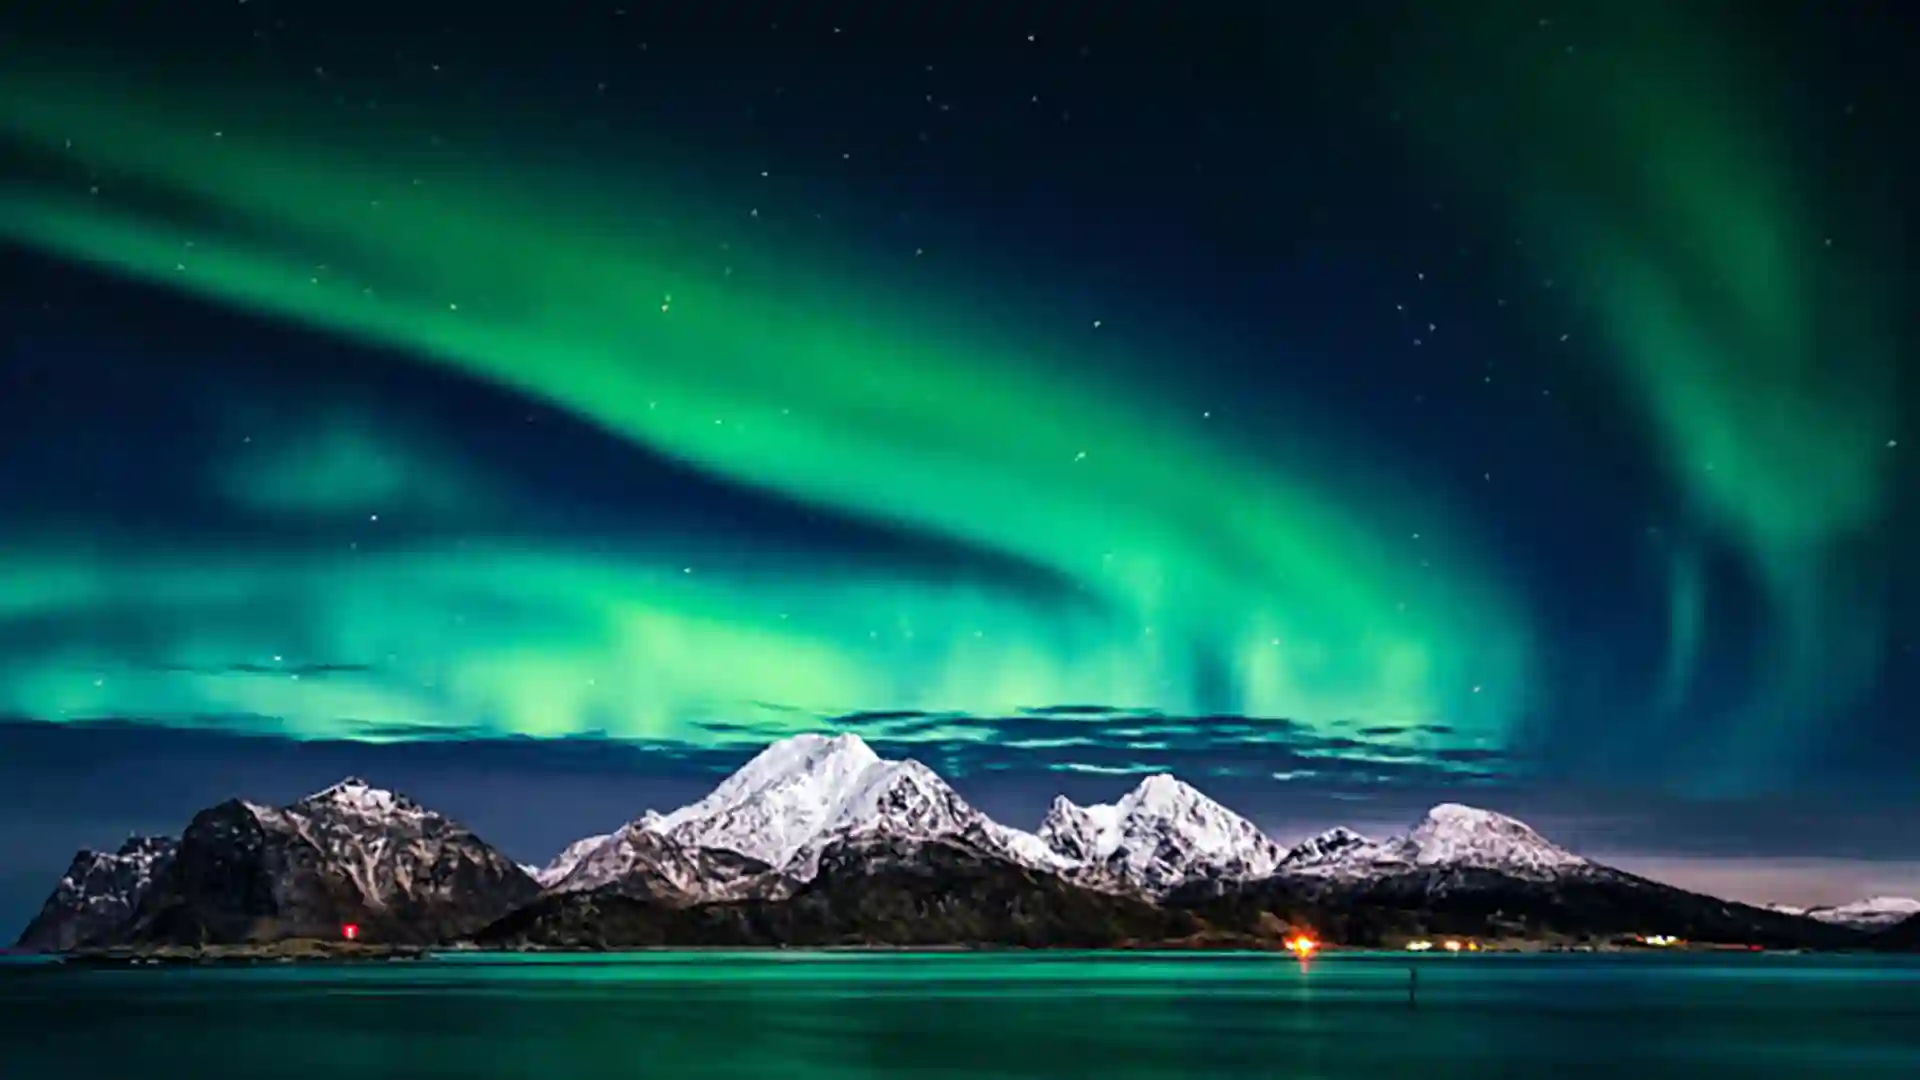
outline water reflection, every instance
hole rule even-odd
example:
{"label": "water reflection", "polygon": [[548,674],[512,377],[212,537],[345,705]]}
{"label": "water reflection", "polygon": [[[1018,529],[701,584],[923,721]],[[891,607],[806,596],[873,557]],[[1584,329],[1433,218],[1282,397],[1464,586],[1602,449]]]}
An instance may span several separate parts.
{"label": "water reflection", "polygon": [[[1242,956],[709,954],[571,958],[456,957],[443,962],[370,966],[64,972],[0,977],[0,1076],[10,1080],[137,1074],[151,1080],[228,1075],[272,1077],[660,1077],[1398,1077],[1576,1076],[1697,1077],[1913,1077],[1920,1058],[1920,965],[1840,958],[1381,956]],[[1419,970],[1419,1007],[1408,1005],[1408,967]]]}

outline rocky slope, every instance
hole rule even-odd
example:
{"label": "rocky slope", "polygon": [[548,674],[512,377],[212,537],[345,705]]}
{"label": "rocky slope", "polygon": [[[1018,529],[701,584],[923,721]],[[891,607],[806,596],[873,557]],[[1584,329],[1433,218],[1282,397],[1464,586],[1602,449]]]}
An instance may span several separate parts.
{"label": "rocky slope", "polygon": [[610,890],[549,894],[477,933],[475,943],[493,947],[627,948],[665,946],[928,946],[951,945],[1093,948],[1178,942],[1203,932],[1207,927],[1192,913],[1161,908],[1142,899],[1090,890],[960,840],[866,836],[830,845],[818,855],[817,872],[788,898],[743,900],[674,907]]}
{"label": "rocky slope", "polygon": [[632,823],[602,838],[568,862],[566,852],[556,864],[566,869],[557,876],[543,871],[539,879],[547,889],[557,892],[583,892],[606,888],[634,897],[674,904],[781,894],[791,889],[792,880],[764,862],[726,849],[689,846],[649,829],[642,823]]}
{"label": "rocky slope", "polygon": [[80,850],[38,913],[19,938],[16,947],[36,951],[62,951],[107,940],[128,923],[156,879],[172,862],[178,842],[168,837],[132,837],[113,853]]}
{"label": "rocky slope", "polygon": [[1915,915],[1874,934],[1869,943],[1874,947],[1887,950],[1909,952],[1920,952],[1920,915]]}

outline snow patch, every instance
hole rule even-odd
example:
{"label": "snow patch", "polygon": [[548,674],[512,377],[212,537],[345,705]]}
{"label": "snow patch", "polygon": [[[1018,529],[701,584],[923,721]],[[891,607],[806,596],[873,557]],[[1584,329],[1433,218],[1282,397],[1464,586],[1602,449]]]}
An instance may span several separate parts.
{"label": "snow patch", "polygon": [[1920,899],[1880,896],[1842,905],[1811,907],[1798,912],[1804,916],[1826,923],[1870,930],[1888,928],[1920,913]]}
{"label": "snow patch", "polygon": [[542,888],[550,888],[569,876],[586,859],[613,839],[614,834],[609,833],[586,837],[570,843],[547,864],[543,867],[527,871]]}

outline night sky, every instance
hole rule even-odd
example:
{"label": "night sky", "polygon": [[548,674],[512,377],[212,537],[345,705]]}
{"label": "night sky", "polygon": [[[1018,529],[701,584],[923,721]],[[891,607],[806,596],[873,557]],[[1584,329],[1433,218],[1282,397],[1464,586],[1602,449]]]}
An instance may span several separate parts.
{"label": "night sky", "polygon": [[0,13],[0,925],[23,923],[77,847],[181,827],[194,810],[233,794],[284,801],[353,771],[458,815],[522,860],[695,795],[772,737],[837,728],[934,765],[985,810],[1030,828],[1054,791],[1100,800],[1169,768],[1288,839],[1336,822],[1391,830],[1442,797],[1516,813],[1580,850],[1750,899],[1825,901],[1920,888],[1920,381],[1909,270],[1913,21],[1898,3],[1175,5],[510,4],[28,0]]}

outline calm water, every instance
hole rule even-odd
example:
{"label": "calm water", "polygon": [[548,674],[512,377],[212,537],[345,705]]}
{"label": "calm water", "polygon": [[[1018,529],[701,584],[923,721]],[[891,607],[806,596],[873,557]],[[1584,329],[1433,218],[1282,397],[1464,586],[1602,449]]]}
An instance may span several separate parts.
{"label": "calm water", "polygon": [[[1859,958],[1646,956],[1324,957],[1307,966],[1275,956],[952,955],[792,955],[700,953],[562,959],[483,957],[373,966],[27,972],[19,963],[0,967],[0,1078],[341,1078],[884,1077],[1307,1078],[1462,1077],[1757,1078],[1920,1077],[1920,963]],[[1418,967],[1418,1006],[1407,1005],[1408,967]]]}

